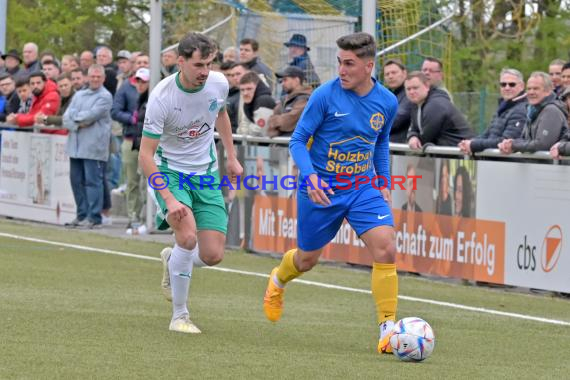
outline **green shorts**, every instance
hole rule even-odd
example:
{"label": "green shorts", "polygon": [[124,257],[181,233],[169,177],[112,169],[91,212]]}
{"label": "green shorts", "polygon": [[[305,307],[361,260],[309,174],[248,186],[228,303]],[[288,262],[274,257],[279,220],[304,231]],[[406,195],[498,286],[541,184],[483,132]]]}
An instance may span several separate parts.
{"label": "green shorts", "polygon": [[[162,173],[168,176],[168,188],[176,199],[187,206],[192,210],[198,230],[215,230],[226,234],[228,221],[227,212],[222,192],[219,188],[220,181],[218,172],[214,172],[207,177],[214,177],[214,181],[211,185],[212,189],[205,185],[200,186],[200,176],[194,175],[186,181],[193,185],[194,189],[184,180],[182,188],[179,185],[179,172],[163,168],[158,168]],[[166,217],[168,212],[165,201],[157,190],[153,191],[155,201],[158,207],[156,218],[156,225],[159,230],[166,230],[169,226]]]}

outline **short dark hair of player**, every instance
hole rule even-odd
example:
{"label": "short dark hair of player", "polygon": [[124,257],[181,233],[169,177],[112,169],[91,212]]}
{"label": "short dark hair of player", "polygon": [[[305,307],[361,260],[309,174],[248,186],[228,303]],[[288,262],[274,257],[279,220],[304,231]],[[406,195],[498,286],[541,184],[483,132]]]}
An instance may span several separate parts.
{"label": "short dark hair of player", "polygon": [[376,43],[374,39],[369,33],[360,32],[340,37],[336,42],[338,47],[343,50],[353,51],[357,57],[362,58],[375,58],[376,54]]}
{"label": "short dark hair of player", "polygon": [[434,62],[438,64],[440,70],[443,70],[443,63],[438,59],[434,57],[427,57],[424,59],[424,63],[426,61],[430,62]]}
{"label": "short dark hair of player", "polygon": [[241,40],[239,44],[242,45],[251,45],[254,52],[257,52],[259,48],[259,44],[258,41],[252,38],[245,38]]}
{"label": "short dark hair of player", "polygon": [[220,66],[220,70],[225,71],[232,69],[238,65],[233,61],[224,61],[226,62],[222,62]]}
{"label": "short dark hair of player", "polygon": [[180,41],[178,47],[178,54],[184,58],[184,59],[188,59],[192,57],[193,53],[197,50],[199,51],[203,59],[208,57],[217,51],[216,45],[213,40],[206,36],[206,35],[194,32],[191,32],[184,36]]}
{"label": "short dark hair of player", "polygon": [[242,76],[240,80],[240,84],[254,83],[256,85],[259,83],[260,79],[258,75],[255,72],[249,71]]}
{"label": "short dark hair of player", "polygon": [[570,62],[565,63],[562,67],[562,70],[560,71],[563,71],[569,69],[570,69]]}
{"label": "short dark hair of player", "polygon": [[425,74],[420,71],[414,71],[410,73],[409,73],[406,79],[406,80],[410,80],[414,78],[418,78],[422,83],[429,86],[429,80]]}
{"label": "short dark hair of player", "polygon": [[386,67],[390,65],[395,65],[404,71],[407,71],[406,66],[398,59],[390,59],[384,63],[384,67]]}
{"label": "short dark hair of player", "polygon": [[44,82],[48,81],[47,80],[47,78],[45,74],[41,71],[34,71],[36,72],[32,72],[28,77],[28,82],[31,78],[36,77],[41,77]]}

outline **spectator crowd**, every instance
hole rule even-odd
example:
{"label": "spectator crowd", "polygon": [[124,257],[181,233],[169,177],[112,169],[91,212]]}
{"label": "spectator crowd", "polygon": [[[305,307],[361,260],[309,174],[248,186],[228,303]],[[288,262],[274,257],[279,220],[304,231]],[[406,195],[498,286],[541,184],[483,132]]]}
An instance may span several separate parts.
{"label": "spectator crowd", "polygon": [[[106,45],[76,54],[67,54],[59,58],[49,51],[40,52],[36,44],[31,42],[24,45],[22,51],[13,48],[0,56],[0,122],[19,128],[42,127],[41,132],[68,135],[67,152],[70,158],[70,181],[77,207],[77,217],[70,223],[70,227],[97,228],[110,222],[111,194],[125,196],[129,221],[126,231],[130,233],[144,233],[143,217],[146,188],[137,160],[150,82],[150,59],[146,52],[121,50],[115,53]],[[458,147],[464,154],[473,154],[491,148],[498,149],[503,153],[549,151],[554,160],[570,153],[570,133],[568,129],[570,101],[570,64],[558,59],[552,61],[545,72],[535,71],[526,80],[516,68],[503,68],[496,81],[500,93],[497,108],[488,127],[483,133],[476,135],[444,84],[444,69],[441,60],[426,56],[419,71],[408,71],[403,62],[392,58],[383,65],[383,83],[398,99],[399,107],[390,135],[390,142],[407,144],[411,149],[420,150],[432,145]],[[226,105],[234,133],[250,136],[274,137],[291,135],[312,93],[321,82],[309,55],[310,48],[306,36],[295,33],[283,45],[288,51],[288,65],[275,72],[263,62],[263,48],[254,38],[243,38],[237,46],[218,51],[211,69],[222,72],[226,77],[230,87]],[[160,70],[162,77],[177,74],[179,60],[177,49],[172,49],[162,53]]]}

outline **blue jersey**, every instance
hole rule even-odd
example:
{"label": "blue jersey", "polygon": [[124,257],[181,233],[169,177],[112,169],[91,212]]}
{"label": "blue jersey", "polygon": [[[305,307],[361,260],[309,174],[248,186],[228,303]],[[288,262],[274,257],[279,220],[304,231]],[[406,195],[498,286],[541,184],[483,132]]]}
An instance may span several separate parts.
{"label": "blue jersey", "polygon": [[[349,189],[354,189],[355,176],[363,175],[372,178],[377,175],[385,176],[387,182],[386,186],[390,187],[389,152],[389,134],[398,109],[398,99],[388,90],[374,79],[374,86],[368,94],[361,96],[350,90],[342,89],[339,77],[322,85],[313,92],[295,129],[290,142],[290,151],[300,171],[301,190],[306,192],[303,182],[309,175],[315,173],[334,188],[335,193],[337,186],[348,189],[348,180],[352,183]],[[307,150],[307,143],[313,135],[313,145]],[[339,183],[337,175],[345,173]],[[380,186],[384,185],[382,180]]]}

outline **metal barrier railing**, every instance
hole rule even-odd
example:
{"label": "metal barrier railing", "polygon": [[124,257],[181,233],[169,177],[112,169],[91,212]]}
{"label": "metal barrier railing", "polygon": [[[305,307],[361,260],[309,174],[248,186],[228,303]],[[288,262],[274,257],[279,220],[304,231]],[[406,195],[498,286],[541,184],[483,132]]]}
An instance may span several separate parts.
{"label": "metal barrier railing", "polygon": [[[533,153],[523,153],[503,154],[497,149],[488,149],[473,155],[465,155],[458,147],[429,145],[421,150],[411,149],[407,144],[395,143],[390,143],[390,151],[393,153],[403,153],[407,155],[430,156],[448,156],[463,157],[466,159],[491,159],[512,160],[514,161],[523,160],[552,161],[555,165],[562,161],[570,161],[570,156],[563,157],[559,160],[554,160],[547,151],[541,151]],[[233,134],[233,141],[245,144],[261,144],[288,145],[290,141],[290,137],[273,137],[273,138]],[[53,126],[43,126],[35,125],[31,127],[17,128],[19,127],[10,124],[0,123],[0,130],[5,129],[39,133],[42,130],[60,130],[65,128]],[[217,131],[214,138],[219,139]]]}

